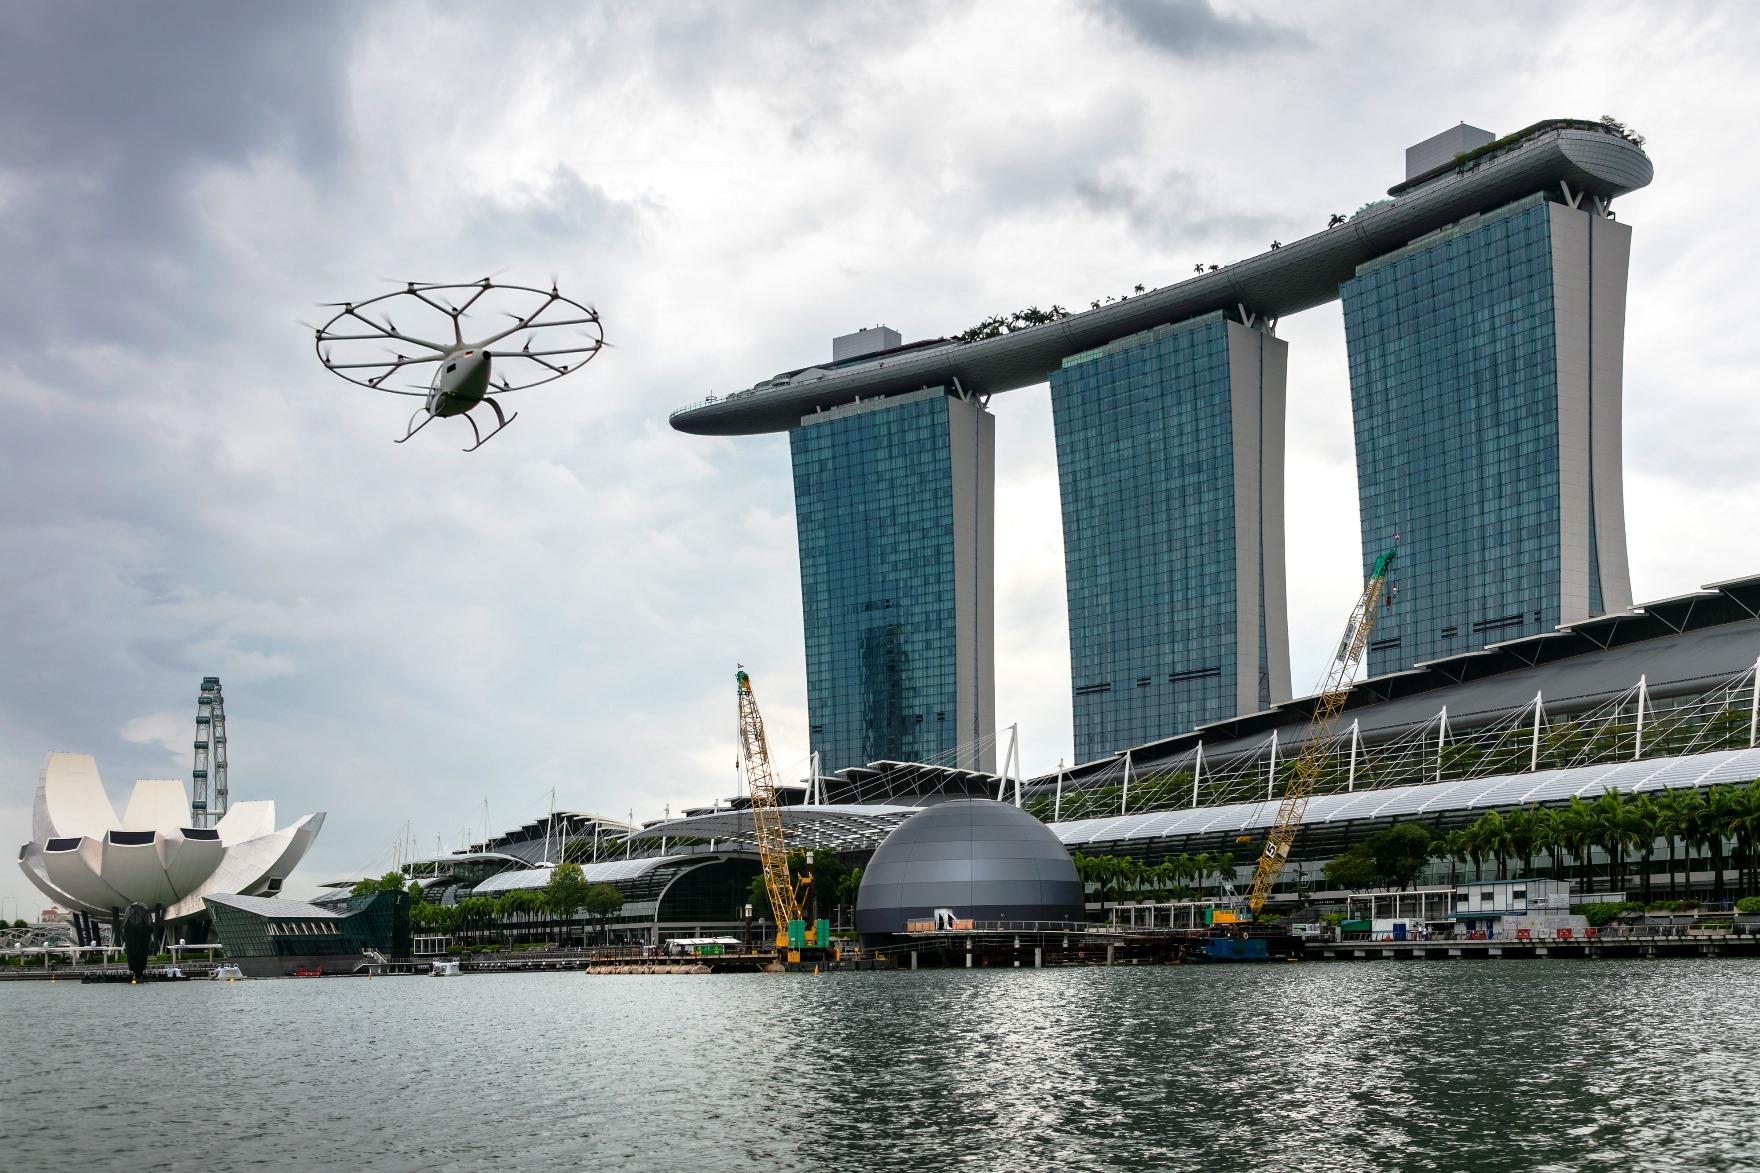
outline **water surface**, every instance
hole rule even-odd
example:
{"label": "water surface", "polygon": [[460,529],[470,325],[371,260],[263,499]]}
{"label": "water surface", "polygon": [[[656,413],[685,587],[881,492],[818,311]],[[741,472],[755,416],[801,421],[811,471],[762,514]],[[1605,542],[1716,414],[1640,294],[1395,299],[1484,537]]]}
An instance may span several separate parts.
{"label": "water surface", "polygon": [[1511,1170],[1760,1169],[1760,962],[1557,960],[879,973],[808,976],[592,976],[577,974],[255,981],[131,987],[33,983],[0,984],[0,1149],[8,1169],[640,1169],[1099,1169]]}

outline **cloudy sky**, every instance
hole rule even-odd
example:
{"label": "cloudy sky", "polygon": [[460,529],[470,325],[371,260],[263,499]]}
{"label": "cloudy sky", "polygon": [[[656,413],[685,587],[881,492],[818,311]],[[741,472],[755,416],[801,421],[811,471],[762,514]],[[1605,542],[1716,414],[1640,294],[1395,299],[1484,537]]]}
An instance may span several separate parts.
{"label": "cloudy sky", "polygon": [[[43,753],[91,751],[116,797],[137,777],[188,777],[198,680],[219,674],[228,698],[234,799],[274,797],[286,818],[322,808],[330,821],[291,890],[385,866],[406,825],[424,851],[490,824],[497,829],[559,806],[649,817],[732,792],[734,662],[751,669],[780,760],[805,756],[804,666],[786,437],[687,438],[665,424],[671,408],[827,357],[832,335],[884,321],[912,340],[1030,304],[1079,305],[1318,230],[1401,179],[1404,147],[1462,120],[1502,133],[1545,117],[1617,115],[1648,137],[1657,182],[1616,207],[1635,232],[1627,348],[1626,468],[1634,589],[1645,600],[1760,570],[1753,233],[1760,12],[1738,4],[1245,4],[1216,0],[819,5],[757,4],[11,5],[0,13],[0,304],[12,341],[0,374],[0,841],[22,844]],[[317,365],[306,328],[320,302],[369,296],[405,279],[468,280],[490,273],[562,289],[599,307],[614,346],[582,374],[520,398],[520,421],[469,457],[455,423],[396,447],[411,402],[351,387]],[[999,396],[998,707],[1036,771],[1071,753],[1063,579],[1048,394],[1043,386]],[[1295,681],[1311,682],[1358,584],[1354,477],[1341,321],[1336,303],[1280,324],[1291,344],[1289,541]],[[32,911],[41,900],[9,866],[0,891]]]}

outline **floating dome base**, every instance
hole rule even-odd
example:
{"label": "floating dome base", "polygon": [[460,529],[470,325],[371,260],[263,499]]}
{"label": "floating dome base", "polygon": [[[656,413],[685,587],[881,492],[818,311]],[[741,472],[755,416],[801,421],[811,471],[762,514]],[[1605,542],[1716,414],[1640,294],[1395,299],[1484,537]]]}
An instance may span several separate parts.
{"label": "floating dome base", "polygon": [[953,917],[983,924],[1003,923],[1016,927],[1086,924],[1084,893],[1069,852],[1048,827],[1021,809],[994,800],[950,800],[927,808],[903,822],[883,842],[864,871],[857,902],[856,928],[863,937],[904,932],[909,921],[933,920],[938,912],[951,911]]}

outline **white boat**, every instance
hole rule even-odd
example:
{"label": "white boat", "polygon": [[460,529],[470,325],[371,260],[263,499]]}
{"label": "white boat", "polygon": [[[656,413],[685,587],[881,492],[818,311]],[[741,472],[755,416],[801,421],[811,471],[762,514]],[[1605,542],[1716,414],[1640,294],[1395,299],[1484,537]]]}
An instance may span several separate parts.
{"label": "white boat", "polygon": [[242,980],[245,976],[241,968],[231,964],[221,964],[213,971],[213,980],[222,981]]}
{"label": "white boat", "polygon": [[432,963],[430,976],[457,976],[461,975],[460,963],[455,960],[437,960]]}

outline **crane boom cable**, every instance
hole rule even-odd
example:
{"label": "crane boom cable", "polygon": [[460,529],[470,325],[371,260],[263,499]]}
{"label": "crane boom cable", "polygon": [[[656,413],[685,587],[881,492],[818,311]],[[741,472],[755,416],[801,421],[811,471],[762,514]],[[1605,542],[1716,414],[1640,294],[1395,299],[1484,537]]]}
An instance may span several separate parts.
{"label": "crane boom cable", "polygon": [[741,668],[737,673],[741,760],[746,774],[747,788],[766,889],[778,927],[803,919],[802,884],[790,877],[784,831],[777,799],[775,779],[762,720],[751,687],[750,678]]}
{"label": "crane boom cable", "polygon": [[1328,752],[1336,724],[1349,697],[1355,673],[1365,653],[1385,591],[1386,578],[1397,552],[1397,545],[1381,555],[1374,564],[1371,575],[1353,609],[1334,658],[1328,668],[1303,744],[1291,763],[1277,814],[1255,868],[1252,886],[1247,902],[1250,915],[1257,918],[1281,875]]}

